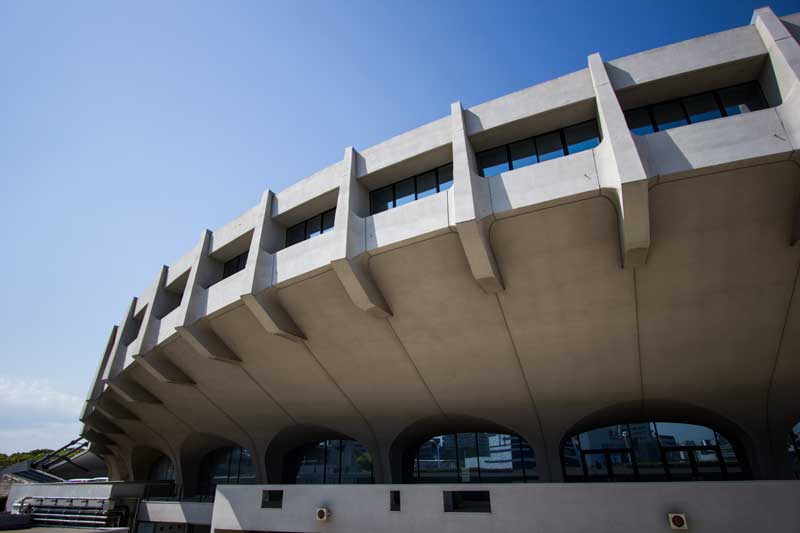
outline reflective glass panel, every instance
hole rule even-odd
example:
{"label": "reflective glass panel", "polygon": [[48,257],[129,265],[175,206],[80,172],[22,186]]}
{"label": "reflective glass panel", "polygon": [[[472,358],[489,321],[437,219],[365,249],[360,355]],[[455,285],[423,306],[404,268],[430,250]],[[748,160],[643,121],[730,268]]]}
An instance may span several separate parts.
{"label": "reflective glass panel", "polygon": [[692,470],[689,456],[691,452],[684,450],[679,451],[666,451],[665,453],[669,470],[670,479],[675,480],[688,480],[692,479]]}
{"label": "reflective glass panel", "polygon": [[697,473],[697,479],[712,480],[717,480],[722,478],[722,469],[717,452],[712,448],[691,451],[694,460]]}
{"label": "reflective glass panel", "polygon": [[563,156],[564,152],[560,132],[554,132],[536,137],[536,145],[539,162],[541,162],[557,158]]}
{"label": "reflective glass panel", "polygon": [[598,479],[596,478],[608,479],[610,475],[607,464],[605,452],[588,452],[584,454],[584,458],[587,468],[588,480]]}
{"label": "reflective glass panel", "polygon": [[174,466],[169,457],[162,455],[159,459],[154,462],[151,466],[148,476],[148,481],[173,481],[176,479]]}
{"label": "reflective glass panel", "polygon": [[[296,452],[296,473],[294,483],[299,484],[322,484],[324,481],[324,475],[327,447],[324,442],[319,442],[308,446],[304,446]],[[291,483],[291,480],[285,478],[284,482]]]}
{"label": "reflective glass panel", "polygon": [[455,435],[444,435],[431,438],[419,448],[417,460],[417,478],[419,482],[428,483],[455,483],[459,481],[457,468],[456,453],[456,442]]}
{"label": "reflective glass panel", "polygon": [[628,424],[628,440],[635,456],[640,476],[643,480],[662,480],[666,479],[666,471],[663,463],[659,446],[657,441],[653,424],[644,422],[646,423],[634,423]]}
{"label": "reflective glass panel", "polygon": [[287,229],[286,236],[286,247],[292,246],[292,245],[305,240],[305,222],[300,223]]}
{"label": "reflective glass panel", "polygon": [[306,238],[311,238],[321,234],[321,217],[322,216],[318,215],[307,220],[306,225]]}
{"label": "reflective glass panel", "polygon": [[[200,463],[198,481],[198,495],[213,495],[217,484],[236,484],[254,481],[254,473],[251,478],[249,473],[253,470],[250,452],[237,447],[221,448],[207,454]],[[241,475],[244,470],[244,476]]]}
{"label": "reflective glass panel", "polygon": [[662,446],[691,446],[716,445],[716,435],[714,431],[704,426],[680,423],[656,422],[655,426]]}
{"label": "reflective glass panel", "polygon": [[618,481],[631,481],[635,480],[635,471],[631,454],[627,452],[609,452],[607,456],[613,470],[614,479]]}
{"label": "reflective glass panel", "polygon": [[639,135],[649,134],[655,131],[649,112],[647,108],[641,108],[630,110],[625,112],[625,116],[628,126],[632,133]]}
{"label": "reflective glass panel", "polygon": [[563,129],[568,151],[571,154],[590,149],[596,147],[599,143],[599,137],[597,124],[596,120],[583,123]]}
{"label": "reflective glass panel", "polygon": [[416,177],[417,200],[437,193],[437,178],[436,171],[433,170]]}
{"label": "reflective glass panel", "polygon": [[437,169],[439,184],[439,192],[449,189],[453,183],[453,164],[449,164],[444,166]]}
{"label": "reflective glass panel", "polygon": [[329,440],[321,442],[321,446],[325,447],[326,455],[326,461],[324,479],[324,484],[339,484],[340,480],[340,455],[341,441],[337,440]]}
{"label": "reflective glass panel", "polygon": [[723,116],[712,93],[704,93],[699,95],[694,96],[682,99],[684,106],[689,116],[691,123],[696,123],[714,119]]}
{"label": "reflective glass panel", "polygon": [[580,447],[577,437],[572,436],[565,444],[562,450],[562,461],[564,466],[565,472],[568,477],[578,476],[582,478],[584,475],[583,467],[581,458]]}
{"label": "reflective glass panel", "polygon": [[482,152],[477,154],[477,163],[481,176],[488,177],[496,175],[509,170],[508,157],[505,145],[496,148]]}
{"label": "reflective glass panel", "polygon": [[717,91],[723,106],[729,116],[764,109],[768,107],[758,84],[755,82],[728,88]]}
{"label": "reflective glass panel", "polygon": [[393,186],[390,185],[371,192],[371,213],[374,214],[390,209],[394,206],[393,197]]}
{"label": "reflective glass panel", "polygon": [[395,184],[395,206],[398,207],[411,202],[415,201],[414,178],[409,178]]}
{"label": "reflective glass panel", "polygon": [[652,112],[659,130],[661,131],[681,126],[688,123],[684,114],[682,106],[679,102],[669,102],[652,106]]}
{"label": "reflective glass panel", "polygon": [[255,471],[250,450],[241,447],[238,477],[238,484],[244,484],[255,483]]}
{"label": "reflective glass panel", "polygon": [[515,169],[521,168],[538,162],[536,151],[535,143],[533,139],[527,139],[516,142],[509,145],[509,150],[511,155],[512,167]]}
{"label": "reflective glass panel", "polygon": [[373,482],[373,465],[371,456],[364,446],[358,442],[353,440],[343,440],[341,443],[341,484],[364,484]]}
{"label": "reflective glass panel", "polygon": [[332,229],[333,229],[335,220],[335,209],[323,213],[322,218],[322,229],[323,233]]}
{"label": "reflective glass panel", "polygon": [[523,466],[521,452],[518,441],[512,441],[512,435],[491,433],[477,433],[478,453],[481,481],[491,483],[498,482],[523,481]]}
{"label": "reflective glass panel", "polygon": [[480,472],[478,466],[478,457],[476,443],[476,433],[457,433],[458,455],[458,461],[460,481],[464,483],[475,482],[480,482]]}

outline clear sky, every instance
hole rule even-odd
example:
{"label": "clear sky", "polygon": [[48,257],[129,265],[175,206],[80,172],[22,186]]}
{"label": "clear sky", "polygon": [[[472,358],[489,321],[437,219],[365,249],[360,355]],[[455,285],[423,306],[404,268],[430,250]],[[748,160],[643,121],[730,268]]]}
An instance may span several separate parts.
{"label": "clear sky", "polygon": [[[451,101],[473,105],[585,67],[587,54],[598,51],[607,60],[689,38],[748,24],[753,10],[768,0],[746,1],[489,2],[200,2],[58,2],[0,1],[0,237],[2,241],[0,301],[0,452],[62,445],[78,434],[77,417],[111,327],[121,319],[128,303],[154,280],[160,266],[174,261],[193,246],[205,228],[215,229],[257,203],[266,187],[278,191],[341,158],[346,145],[361,149],[448,114]],[[800,10],[800,2],[774,0],[770,5],[780,15]]]}

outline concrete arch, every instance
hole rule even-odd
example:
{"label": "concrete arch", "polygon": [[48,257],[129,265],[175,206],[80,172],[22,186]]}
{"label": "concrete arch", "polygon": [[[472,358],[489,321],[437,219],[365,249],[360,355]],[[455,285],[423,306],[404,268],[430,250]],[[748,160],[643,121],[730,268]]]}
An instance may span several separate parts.
{"label": "concrete arch", "polygon": [[148,480],[150,470],[155,461],[159,460],[163,455],[171,461],[176,469],[176,479],[178,478],[177,463],[174,458],[168,453],[154,447],[141,445],[134,448],[131,452],[129,461],[132,480],[137,481],[143,481]]}
{"label": "concrete arch", "polygon": [[201,463],[204,457],[215,450],[226,447],[239,447],[249,450],[253,456],[254,467],[256,471],[256,482],[264,481],[255,453],[250,447],[224,437],[205,433],[193,433],[183,441],[180,447],[180,460],[175,464],[179,466],[185,495],[193,495],[197,489],[199,480],[198,476]]}
{"label": "concrete arch", "polygon": [[294,450],[301,446],[319,441],[339,439],[357,441],[366,447],[373,459],[373,474],[376,482],[382,482],[379,476],[380,468],[376,458],[380,457],[372,444],[371,440],[365,441],[324,426],[309,424],[300,424],[285,428],[279,432],[272,438],[267,447],[265,460],[266,466],[266,479],[271,483],[282,483],[286,457]]}
{"label": "concrete arch", "polygon": [[[387,456],[389,464],[390,482],[395,483],[406,483],[410,478],[410,472],[409,468],[416,450],[425,440],[435,435],[465,432],[494,432],[518,435],[527,441],[530,445],[532,441],[525,433],[489,420],[466,415],[436,415],[418,420],[407,427],[396,436],[390,445]],[[536,455],[537,465],[537,471],[541,471],[539,451],[531,445]]]}
{"label": "concrete arch", "polygon": [[584,417],[572,425],[561,437],[556,451],[561,469],[561,452],[564,445],[571,436],[593,429],[621,423],[650,422],[674,422],[701,425],[717,431],[729,440],[739,458],[749,470],[754,478],[759,478],[764,470],[759,460],[760,452],[754,438],[737,423],[709,409],[688,403],[671,400],[648,400],[644,403],[636,401],[616,404],[596,411]]}

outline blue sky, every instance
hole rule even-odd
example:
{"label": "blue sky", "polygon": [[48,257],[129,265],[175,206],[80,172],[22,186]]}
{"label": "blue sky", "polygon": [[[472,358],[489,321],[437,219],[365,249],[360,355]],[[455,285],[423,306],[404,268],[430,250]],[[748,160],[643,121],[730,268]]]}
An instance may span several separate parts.
{"label": "blue sky", "polygon": [[[0,293],[0,452],[63,444],[78,432],[77,415],[111,327],[120,320],[130,300],[153,281],[161,265],[173,262],[195,243],[203,229],[218,227],[257,203],[264,188],[278,190],[341,158],[345,145],[362,149],[449,113],[450,102],[460,99],[466,107],[586,67],[586,56],[596,50],[609,59],[748,23],[760,1],[474,2],[58,2],[7,0],[0,3],[0,232],[3,245]],[[780,15],[800,10],[800,2],[772,1],[772,8]]]}

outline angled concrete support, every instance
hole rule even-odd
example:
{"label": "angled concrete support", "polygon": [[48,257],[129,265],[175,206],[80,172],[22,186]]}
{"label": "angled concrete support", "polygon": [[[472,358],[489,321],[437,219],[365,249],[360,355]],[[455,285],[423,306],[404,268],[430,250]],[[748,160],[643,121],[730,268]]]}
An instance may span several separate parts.
{"label": "angled concrete support", "polygon": [[268,189],[262,195],[257,222],[251,243],[244,273],[245,289],[240,298],[259,323],[268,333],[281,336],[294,341],[301,341],[306,337],[279,301],[273,288],[274,276],[274,252],[279,249],[283,241],[283,229],[272,220],[272,206],[274,194]]}
{"label": "angled concrete support", "polygon": [[113,399],[105,396],[97,402],[96,408],[109,419],[114,420],[140,420],[137,416]]}
{"label": "angled concrete support", "polygon": [[477,282],[486,293],[495,293],[503,290],[503,284],[499,269],[490,243],[488,231],[494,218],[488,181],[479,175],[474,152],[467,134],[464,119],[464,112],[460,102],[453,102],[451,106],[451,117],[454,185],[453,190],[456,229],[472,273]]}
{"label": "angled concrete support", "polygon": [[103,371],[103,381],[107,381],[117,376],[127,365],[126,357],[128,346],[136,337],[138,333],[139,325],[135,319],[135,315],[138,299],[134,297],[131,302],[127,311],[117,331],[109,357],[108,361]]}
{"label": "angled concrete support", "polygon": [[80,416],[81,421],[91,412],[92,407],[92,403],[98,399],[104,390],[103,376],[115,343],[117,335],[118,328],[115,324],[112,329],[108,339],[106,345],[103,355],[98,365],[95,375]]}
{"label": "angled concrete support", "polygon": [[[788,135],[794,151],[792,159],[800,166],[800,44],[796,41],[782,22],[768,6],[754,11],[752,22],[768,51],[769,59],[774,75],[778,101],[770,102],[772,104],[779,104],[775,109]],[[800,204],[795,209],[790,244],[794,247],[800,240]]]}
{"label": "angled concrete support", "polygon": [[206,358],[227,362],[240,362],[240,359],[211,328],[207,320],[200,320],[191,325],[177,327],[178,334],[200,355]]}
{"label": "angled concrete support", "polygon": [[107,435],[125,435],[124,431],[105,417],[105,416],[97,412],[93,412],[87,419],[84,425],[99,433]]}
{"label": "angled concrete support", "polygon": [[158,342],[159,324],[161,320],[167,313],[169,309],[168,302],[169,298],[166,289],[166,283],[168,275],[168,267],[163,265],[157,278],[149,290],[148,299],[149,303],[145,311],[141,327],[141,331],[134,346],[133,356],[144,354],[155,348]]}
{"label": "angled concrete support", "polygon": [[369,272],[366,254],[366,219],[369,215],[369,192],[358,182],[356,169],[358,153],[351,147],[345,149],[343,174],[340,184],[335,219],[335,228],[337,243],[337,257],[331,261],[331,265],[354,304],[359,308],[377,317],[387,317],[393,314],[382,293]]}
{"label": "angled concrete support", "polygon": [[107,382],[108,387],[116,393],[124,400],[131,403],[135,402],[153,404],[159,404],[162,402],[147,390],[136,382],[125,376],[121,375],[112,381]]}
{"label": "angled concrete support", "polygon": [[601,193],[612,201],[616,208],[619,222],[621,257],[623,267],[627,268],[645,265],[650,246],[649,188],[647,175],[613,87],[610,82],[605,66],[599,54],[595,53],[588,57],[589,69],[595,93],[599,121],[604,139],[596,150],[597,162]]}
{"label": "angled concrete support", "polygon": [[194,385],[194,381],[178,367],[160,350],[154,350],[146,356],[139,356],[135,360],[154,377],[161,382],[182,385]]}

